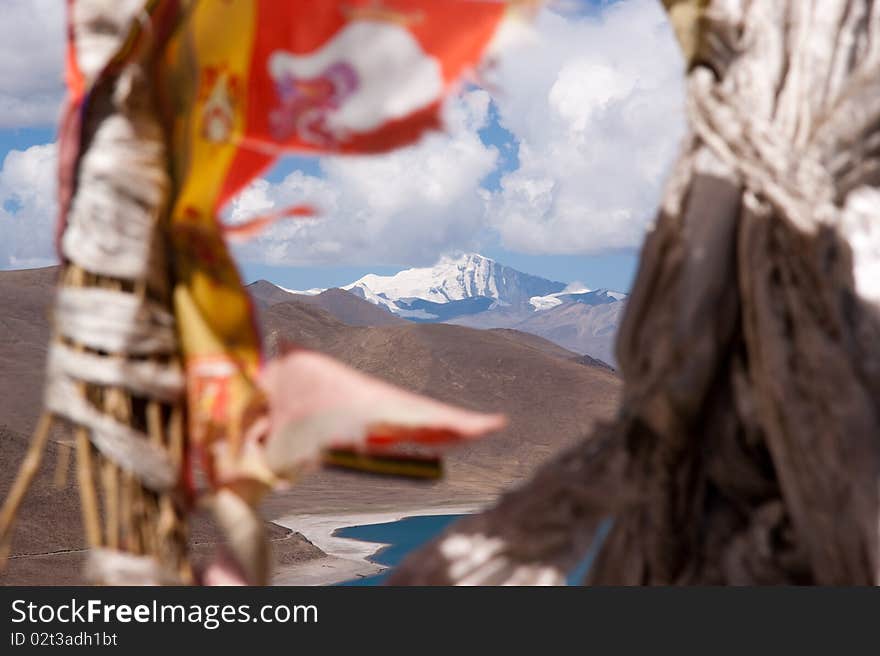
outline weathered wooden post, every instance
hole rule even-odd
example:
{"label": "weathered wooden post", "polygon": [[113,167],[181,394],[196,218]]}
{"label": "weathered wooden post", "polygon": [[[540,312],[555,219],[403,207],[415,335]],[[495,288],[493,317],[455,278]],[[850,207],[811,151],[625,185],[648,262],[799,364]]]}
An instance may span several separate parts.
{"label": "weathered wooden post", "polygon": [[603,520],[611,526],[587,578],[602,584],[876,584],[880,578],[878,494],[880,487],[880,6],[868,0],[800,1],[665,0],[690,65],[687,82],[690,134],[671,176],[654,228],[648,234],[617,348],[626,394],[618,420],[544,467],[529,483],[503,497],[494,508],[461,521],[401,566],[391,580],[397,584],[445,584],[558,583],[587,550]]}
{"label": "weathered wooden post", "polygon": [[[108,584],[184,584],[192,582],[181,480],[185,448],[184,381],[170,297],[170,276],[166,260],[167,212],[171,189],[164,131],[158,122],[152,77],[160,38],[142,4],[92,0],[70,4],[71,49],[69,67],[71,93],[90,86],[90,101],[84,110],[72,103],[61,128],[61,209],[64,220],[59,242],[63,259],[53,320],[55,333],[48,354],[45,412],[30,450],[31,467],[23,467],[14,492],[7,498],[0,523],[0,544],[8,540],[15,512],[36,469],[51,421],[62,418],[74,426],[78,478],[85,531],[90,548],[85,577],[92,582]],[[116,55],[127,42],[126,58]]]}
{"label": "weathered wooden post", "polygon": [[[519,5],[492,0],[422,4],[395,11],[379,6],[350,7],[347,2],[269,3],[241,0],[219,3],[167,0],[71,0],[68,4],[68,105],[61,123],[59,187],[61,269],[47,369],[45,412],[11,491],[0,509],[0,568],[4,563],[16,514],[38,468],[53,420],[71,423],[76,433],[78,479],[88,543],[87,576],[91,582],[110,584],[268,583],[271,557],[258,505],[266,493],[288,485],[331,452],[357,470],[393,457],[402,444],[415,443],[428,450],[495,431],[506,422],[503,416],[471,412],[403,391],[321,356],[297,348],[270,363],[262,362],[256,319],[226,242],[227,236],[248,234],[286,216],[312,216],[314,209],[301,205],[271,213],[230,229],[217,219],[223,204],[285,151],[348,153],[385,152],[411,143],[440,124],[439,108],[458,80],[487,53],[504,23],[521,18]],[[187,534],[188,512],[210,509],[225,540],[214,561],[197,573],[189,560]],[[410,58],[398,63],[395,103],[387,103],[388,44],[408,49]],[[354,124],[332,122],[357,86],[378,87],[358,100]],[[300,59],[328,47],[340,64],[314,74]],[[332,97],[300,95],[301,80],[317,81]],[[441,38],[421,41],[411,29],[435,25]]]}

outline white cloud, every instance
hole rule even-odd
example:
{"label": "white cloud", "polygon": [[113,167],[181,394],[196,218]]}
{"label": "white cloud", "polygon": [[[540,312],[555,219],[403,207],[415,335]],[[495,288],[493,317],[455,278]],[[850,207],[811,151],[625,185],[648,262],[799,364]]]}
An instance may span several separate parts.
{"label": "white cloud", "polygon": [[65,39],[65,4],[63,0],[3,0],[0,24],[0,129],[55,124],[63,96],[63,70]]}
{"label": "white cloud", "polygon": [[235,203],[232,214],[238,218],[314,198],[325,210],[319,221],[284,222],[237,252],[247,259],[282,264],[428,263],[447,251],[477,249],[495,232],[508,250],[536,254],[575,254],[638,246],[658,204],[663,181],[683,133],[683,63],[662,8],[655,0],[625,0],[592,17],[561,16],[546,10],[540,14],[531,46],[507,52],[491,76],[502,122],[518,141],[519,168],[502,176],[501,189],[491,193],[479,186],[499,160],[495,149],[482,145],[476,132],[485,124],[488,95],[480,90],[451,103],[449,136],[430,136],[420,145],[388,155],[350,159],[322,159],[323,179],[296,172],[276,186],[259,180]]}
{"label": "white cloud", "polygon": [[503,124],[518,138],[520,166],[502,178],[501,190],[492,196],[490,220],[507,248],[526,253],[592,253],[607,249],[634,247],[640,244],[645,227],[655,212],[665,175],[683,134],[683,62],[660,4],[654,0],[628,0],[605,8],[598,18],[567,19],[545,10],[539,17],[537,28],[540,42],[534,47],[508,53],[495,73],[495,81],[502,90],[497,99]]}
{"label": "white cloud", "polygon": [[0,268],[21,268],[50,265],[56,261],[53,242],[56,212],[57,148],[54,144],[32,146],[24,151],[13,150],[7,154],[0,170]]}
{"label": "white cloud", "polygon": [[[432,264],[441,253],[457,250],[477,250],[499,237],[509,250],[536,254],[593,253],[604,249],[639,246],[647,222],[653,217],[665,175],[677,148],[683,128],[682,60],[659,4],[654,0],[625,0],[602,10],[599,18],[565,17],[544,10],[537,21],[538,43],[532,48],[509,52],[495,71],[496,101],[503,124],[517,139],[519,167],[503,176],[500,190],[489,192],[480,184],[502,161],[496,148],[482,143],[478,133],[488,120],[489,95],[481,90],[467,92],[446,105],[447,133],[430,135],[417,145],[382,156],[321,159],[321,177],[297,171],[276,185],[258,179],[232,205],[227,215],[238,221],[267,210],[310,201],[322,208],[320,219],[282,221],[236,251],[243,259],[281,265]],[[45,263],[53,258],[52,238],[55,215],[55,147],[51,145],[10,152],[0,173],[0,267]],[[10,1],[3,8],[21,20],[0,22],[0,128],[10,115],[2,110],[10,97],[35,117],[42,93],[51,94],[59,74],[60,53],[62,0]],[[40,112],[56,112],[49,102]]]}
{"label": "white cloud", "polygon": [[376,263],[433,263],[438,254],[453,248],[476,248],[479,233],[485,226],[486,192],[479,187],[480,181],[494,169],[499,155],[496,148],[482,144],[477,133],[488,119],[489,94],[476,89],[449,103],[445,111],[447,134],[432,134],[414,146],[380,156],[324,158],[321,163],[322,178],[295,172],[277,185],[259,179],[231,204],[230,221],[241,220],[267,210],[305,202],[315,203],[322,211],[319,219],[282,221],[236,251],[243,259],[290,265]]}
{"label": "white cloud", "polygon": [[[433,134],[416,145],[384,156],[322,159],[323,177],[294,172],[277,185],[258,178],[233,202],[227,214],[231,223],[271,210],[309,201],[321,209],[320,219],[292,219],[279,222],[263,234],[235,249],[242,259],[285,265],[372,263],[433,263],[438,253],[457,247],[477,248],[477,235],[485,225],[486,192],[479,187],[479,181],[494,169],[498,155],[496,148],[482,144],[477,133],[488,118],[489,95],[477,89],[449,104],[446,110],[447,134]],[[45,265],[54,261],[53,235],[56,212],[57,145],[48,144],[8,153],[0,171],[0,269]]]}

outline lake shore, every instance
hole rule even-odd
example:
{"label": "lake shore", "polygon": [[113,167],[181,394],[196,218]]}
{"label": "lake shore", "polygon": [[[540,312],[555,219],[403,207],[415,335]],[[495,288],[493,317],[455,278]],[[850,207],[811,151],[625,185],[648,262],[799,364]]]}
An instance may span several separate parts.
{"label": "lake shore", "polygon": [[474,503],[379,511],[318,514],[292,514],[273,519],[274,523],[299,533],[324,552],[326,556],[304,562],[287,565],[275,572],[273,579],[274,585],[331,585],[356,578],[374,575],[388,568],[368,560],[387,544],[365,541],[333,535],[339,528],[394,522],[408,517],[438,515],[469,514],[479,511],[484,505]]}

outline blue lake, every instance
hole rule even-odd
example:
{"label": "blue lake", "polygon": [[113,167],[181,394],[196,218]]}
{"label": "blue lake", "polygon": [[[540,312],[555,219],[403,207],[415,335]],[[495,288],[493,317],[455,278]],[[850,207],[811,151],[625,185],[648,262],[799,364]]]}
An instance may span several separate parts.
{"label": "blue lake", "polygon": [[[449,525],[463,515],[408,516],[398,521],[377,524],[345,527],[337,530],[334,535],[342,537],[390,545],[379,550],[369,560],[391,568],[401,562],[407,554],[435,537]],[[598,529],[595,542],[578,565],[568,575],[568,585],[578,585],[584,578],[611,527],[611,519],[602,522]],[[381,573],[344,582],[339,584],[345,586],[369,586],[382,584],[389,574],[390,570]]]}
{"label": "blue lake", "polygon": [[[379,564],[391,567],[400,563],[407,554],[430,540],[462,515],[432,515],[407,517],[397,521],[379,524],[346,527],[337,530],[334,535],[342,537],[380,543],[389,545],[372,556],[370,560]],[[386,572],[345,582],[339,585],[380,585],[391,571]]]}

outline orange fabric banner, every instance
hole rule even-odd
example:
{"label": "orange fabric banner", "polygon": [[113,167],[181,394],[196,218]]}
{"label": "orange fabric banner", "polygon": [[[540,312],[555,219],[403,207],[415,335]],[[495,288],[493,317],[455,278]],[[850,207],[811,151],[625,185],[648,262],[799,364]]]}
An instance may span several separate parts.
{"label": "orange fabric banner", "polygon": [[[177,188],[170,223],[176,273],[174,300],[187,372],[191,438],[198,448],[224,441],[224,449],[239,450],[249,419],[265,411],[265,402],[255,382],[260,366],[260,342],[248,298],[227,247],[217,213],[226,202],[286,150],[311,153],[377,153],[415,142],[426,130],[440,128],[438,116],[442,101],[455,87],[456,81],[480,60],[501,25],[509,5],[491,0],[219,0],[182,3],[181,25],[168,46],[159,73],[167,89],[163,104],[172,128],[173,175]],[[212,449],[201,448],[208,460]]]}

